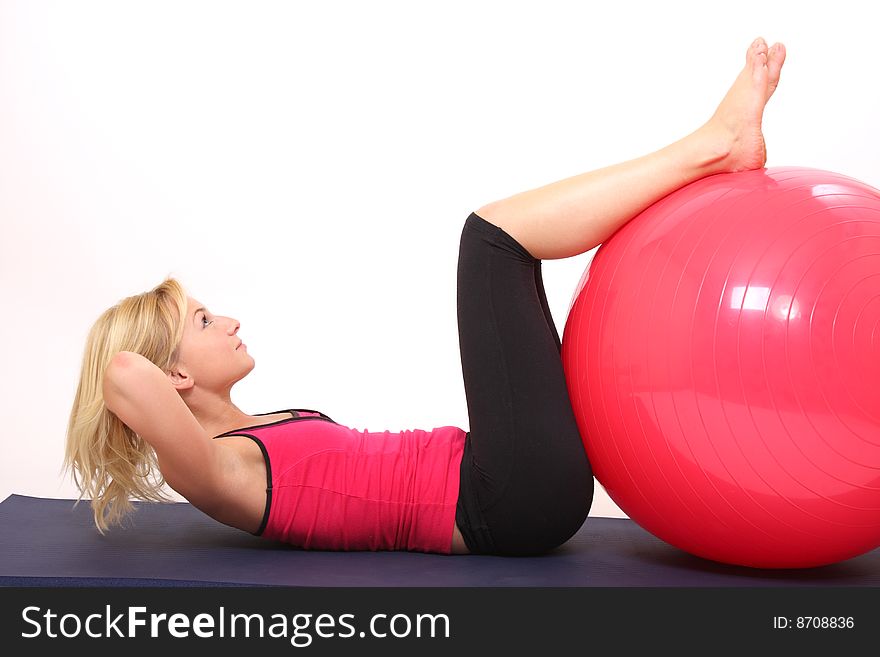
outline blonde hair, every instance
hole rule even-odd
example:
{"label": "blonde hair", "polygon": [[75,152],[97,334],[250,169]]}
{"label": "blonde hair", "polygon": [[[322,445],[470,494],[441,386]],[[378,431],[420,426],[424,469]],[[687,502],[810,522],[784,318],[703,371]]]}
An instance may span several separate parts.
{"label": "blonde hair", "polygon": [[115,354],[121,351],[132,351],[144,356],[164,371],[170,370],[177,361],[187,310],[187,295],[181,284],[171,276],[149,292],[125,298],[101,314],[88,333],[79,381],[68,423],[64,469],[72,472],[80,493],[77,504],[85,497],[90,498],[96,527],[102,535],[111,525],[120,523],[133,509],[130,498],[161,502],[172,501],[163,489],[165,482],[159,470],[154,449],[105,407],[102,389],[104,372]]}

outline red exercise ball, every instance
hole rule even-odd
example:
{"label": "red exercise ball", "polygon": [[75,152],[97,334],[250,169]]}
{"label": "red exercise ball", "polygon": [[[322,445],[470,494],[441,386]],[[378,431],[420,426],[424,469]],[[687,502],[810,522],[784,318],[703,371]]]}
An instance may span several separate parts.
{"label": "red exercise ball", "polygon": [[832,564],[880,547],[880,190],[843,175],[814,169],[785,167],[711,176],[689,185],[660,200],[618,230],[595,253],[576,290],[564,330],[562,354],[571,402],[596,479],[628,517],[658,538],[689,553],[718,562],[760,568],[801,568]]}

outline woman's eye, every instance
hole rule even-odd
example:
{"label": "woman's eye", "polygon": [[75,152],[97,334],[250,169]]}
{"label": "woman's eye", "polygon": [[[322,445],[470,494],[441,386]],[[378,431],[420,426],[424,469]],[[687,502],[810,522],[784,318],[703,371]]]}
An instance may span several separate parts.
{"label": "woman's eye", "polygon": [[203,324],[203,328],[213,322],[208,322],[208,324],[205,324],[204,322],[208,321],[206,316],[203,316]]}

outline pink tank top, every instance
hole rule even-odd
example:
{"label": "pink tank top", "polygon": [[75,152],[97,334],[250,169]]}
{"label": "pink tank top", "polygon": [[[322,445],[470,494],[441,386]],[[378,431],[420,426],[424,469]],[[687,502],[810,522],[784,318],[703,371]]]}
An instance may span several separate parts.
{"label": "pink tank top", "polygon": [[340,550],[406,550],[450,554],[459,488],[459,469],[467,433],[459,427],[445,426],[426,431],[376,432],[360,431],[339,424],[320,412],[303,409],[287,409],[298,416],[266,425],[231,431],[217,436],[241,435],[249,437],[261,447],[267,468],[267,500],[263,521],[257,535],[294,544],[307,549]]}

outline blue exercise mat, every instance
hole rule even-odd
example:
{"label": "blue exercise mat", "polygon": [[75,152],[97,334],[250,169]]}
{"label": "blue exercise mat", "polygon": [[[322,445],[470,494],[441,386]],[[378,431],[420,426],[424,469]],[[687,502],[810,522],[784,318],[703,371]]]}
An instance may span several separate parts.
{"label": "blue exercise mat", "polygon": [[655,538],[629,519],[589,517],[577,534],[559,549],[540,557],[453,556],[406,552],[347,552],[309,551],[254,536],[215,522],[187,503],[160,504],[136,503],[137,510],[123,528],[115,528],[103,537],[95,530],[87,501],[73,507],[73,501],[12,495],[0,504],[0,586],[146,586],[275,585],[311,587],[746,587],[765,586],[880,586],[880,549],[834,565],[811,569],[763,570],[724,565],[694,557]]}

